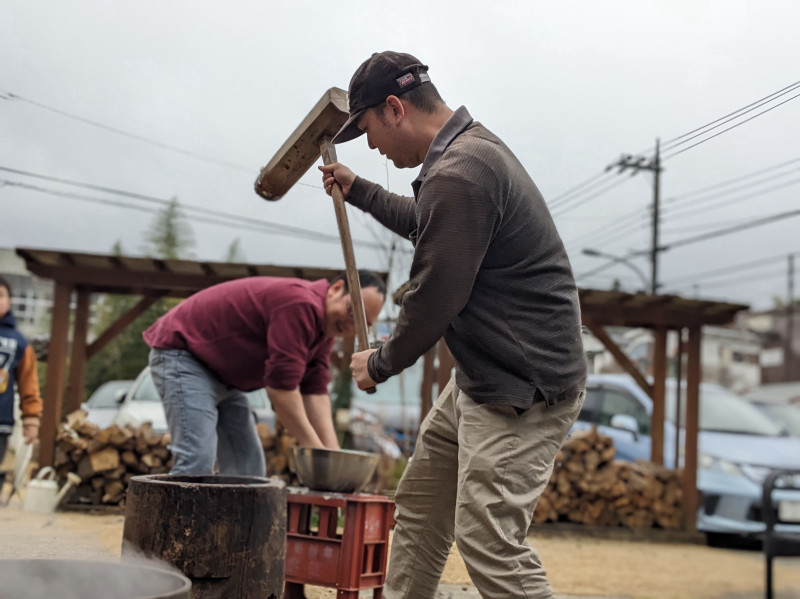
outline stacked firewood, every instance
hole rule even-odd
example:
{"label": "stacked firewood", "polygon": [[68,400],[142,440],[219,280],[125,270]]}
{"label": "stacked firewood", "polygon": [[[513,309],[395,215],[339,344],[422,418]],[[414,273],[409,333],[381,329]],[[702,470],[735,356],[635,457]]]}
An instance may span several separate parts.
{"label": "stacked firewood", "polygon": [[81,409],[68,415],[57,431],[54,464],[59,479],[65,478],[68,472],[74,472],[81,478],[81,482],[69,498],[68,503],[98,505],[124,505],[124,496],[130,479],[135,475],[167,473],[171,466],[171,456],[168,448],[169,434],[157,435],[149,422],[137,427],[113,425],[104,429],[86,420],[87,413]]}
{"label": "stacked firewood", "polygon": [[259,423],[256,428],[265,454],[267,476],[281,479],[289,485],[298,486],[299,482],[290,467],[289,463],[292,446],[297,445],[295,440],[279,422],[277,425],[277,429],[274,433],[267,424]]}
{"label": "stacked firewood", "polygon": [[600,434],[594,430],[575,432],[564,444],[557,455],[554,471],[534,513],[534,523],[563,521],[597,525],[643,528],[679,528],[682,522],[682,490],[680,473],[645,461],[629,462],[614,460],[615,449],[611,438]]}

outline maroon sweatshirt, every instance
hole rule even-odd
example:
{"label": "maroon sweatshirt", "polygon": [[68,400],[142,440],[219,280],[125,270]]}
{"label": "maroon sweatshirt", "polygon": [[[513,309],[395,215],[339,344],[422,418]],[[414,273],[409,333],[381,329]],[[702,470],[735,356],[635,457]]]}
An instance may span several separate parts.
{"label": "maroon sweatshirt", "polygon": [[267,386],[282,390],[300,389],[303,394],[325,394],[330,380],[329,357],[335,340],[324,335],[323,328],[326,293],[330,283],[324,279],[313,282],[291,278],[269,277],[251,277],[218,284],[196,293],[168,312],[143,333],[144,341],[152,348],[187,350],[230,386],[245,391]]}

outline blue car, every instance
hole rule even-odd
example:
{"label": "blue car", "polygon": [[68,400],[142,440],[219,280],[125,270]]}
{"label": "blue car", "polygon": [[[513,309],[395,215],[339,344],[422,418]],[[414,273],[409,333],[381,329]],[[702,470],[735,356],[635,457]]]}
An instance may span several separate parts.
{"label": "blue car", "polygon": [[[720,386],[702,383],[700,390],[697,487],[701,494],[697,518],[697,529],[715,535],[723,534],[757,536],[765,530],[761,511],[762,484],[771,469],[800,469],[800,438],[789,436],[786,431],[749,402]],[[584,406],[574,428],[581,431],[597,425],[599,432],[612,438],[617,451],[617,459],[632,461],[650,459],[652,401],[629,375],[589,375],[587,382],[587,393]],[[666,418],[664,428],[664,465],[675,468],[677,446],[677,464],[683,466],[683,428],[685,405],[682,397],[681,426],[676,433],[676,382],[668,379],[666,387]],[[800,492],[774,492],[782,523],[776,528],[800,533]]]}

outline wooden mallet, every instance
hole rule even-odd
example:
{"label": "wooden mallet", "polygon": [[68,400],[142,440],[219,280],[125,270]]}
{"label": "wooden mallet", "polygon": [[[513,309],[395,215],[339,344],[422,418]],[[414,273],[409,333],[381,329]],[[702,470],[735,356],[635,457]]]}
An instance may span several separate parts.
{"label": "wooden mallet", "polygon": [[[346,91],[334,87],[327,91],[283,145],[261,171],[255,183],[255,193],[272,202],[280,199],[321,156],[325,165],[337,162],[336,152],[332,139],[349,117]],[[331,189],[344,258],[359,351],[369,349],[368,331],[359,278],[355,260],[343,192],[336,182]],[[369,393],[376,392],[373,387],[365,390]]]}

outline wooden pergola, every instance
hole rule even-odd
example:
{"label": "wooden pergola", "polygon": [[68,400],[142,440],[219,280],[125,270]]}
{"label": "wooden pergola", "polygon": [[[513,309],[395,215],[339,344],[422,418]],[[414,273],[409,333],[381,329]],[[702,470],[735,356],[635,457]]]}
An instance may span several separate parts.
{"label": "wooden pergola", "polygon": [[[53,280],[55,285],[41,439],[40,464],[51,465],[54,457],[55,435],[64,406],[69,412],[80,407],[87,361],[161,297],[186,297],[202,289],[224,281],[250,276],[296,277],[311,280],[337,277],[342,270],[321,268],[155,259],[19,248],[17,252],[25,261],[28,270],[39,277]],[[696,482],[699,417],[699,387],[701,379],[701,326],[730,324],[738,312],[749,308],[745,305],[683,298],[678,296],[579,289],[583,323],[605,346],[621,366],[653,400],[651,460],[663,465],[665,405],[665,384],[667,376],[667,336],[669,331],[688,332],[687,352],[684,472],[683,484],[686,528],[693,529],[698,502]],[[608,326],[647,328],[654,332],[654,356],[652,384],[605,331]],[[92,293],[102,293],[141,296],[139,301],[89,345],[88,338],[90,297]],[[440,342],[425,355],[422,389],[422,414],[426,414],[432,403],[434,382],[441,390],[449,378],[454,361],[444,342]],[[400,303],[405,290],[405,285],[394,293],[395,302]],[[77,295],[74,311],[70,303],[73,293]],[[69,374],[66,367],[68,352],[70,357]],[[339,362],[348,358],[335,355]],[[71,346],[69,331],[72,322]]]}
{"label": "wooden pergola", "polygon": [[[53,465],[56,433],[64,407],[69,412],[79,408],[82,398],[87,361],[98,352],[158,300],[165,297],[184,298],[202,289],[225,281],[252,276],[294,277],[308,280],[331,279],[342,273],[340,269],[179,260],[168,260],[22,248],[17,248],[15,252],[25,260],[28,271],[42,278],[55,281],[46,379],[43,396],[44,401],[40,445],[40,466]],[[90,296],[94,293],[140,296],[139,301],[90,344],[88,344]],[[377,273],[385,279],[388,273]],[[69,332],[71,322],[72,326],[71,344]],[[75,296],[74,310],[72,303],[73,292]],[[70,359],[67,373],[67,355]]]}
{"label": "wooden pergola", "polygon": [[[706,325],[724,325],[732,323],[737,312],[748,309],[746,305],[691,299],[670,295],[633,294],[615,291],[579,289],[582,322],[604,345],[620,365],[653,400],[651,436],[651,461],[663,466],[666,381],[668,375],[667,342],[668,332],[689,333],[686,347],[687,363],[685,385],[686,399],[683,491],[684,501],[684,522],[686,530],[694,530],[696,522],[695,515],[698,508],[698,497],[696,481],[699,420],[699,388],[701,380],[701,328]],[[652,383],[648,379],[613,340],[605,328],[609,326],[651,329],[654,337],[654,351]],[[422,415],[426,414],[432,403],[434,382],[442,390],[450,376],[454,360],[441,339],[425,356],[422,390]],[[394,295],[395,302],[401,302],[405,288],[401,288]]]}

